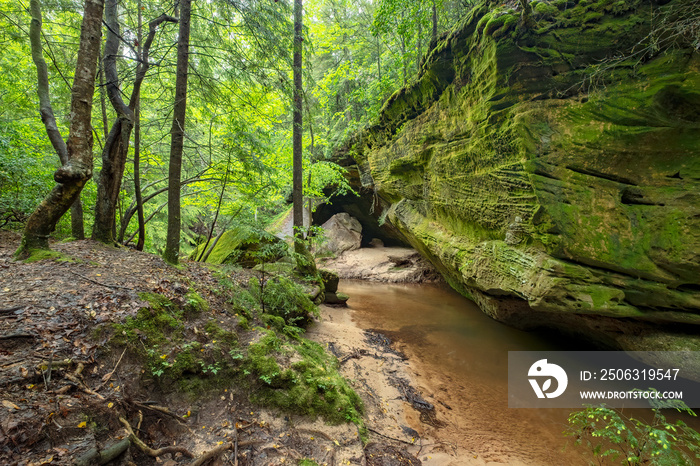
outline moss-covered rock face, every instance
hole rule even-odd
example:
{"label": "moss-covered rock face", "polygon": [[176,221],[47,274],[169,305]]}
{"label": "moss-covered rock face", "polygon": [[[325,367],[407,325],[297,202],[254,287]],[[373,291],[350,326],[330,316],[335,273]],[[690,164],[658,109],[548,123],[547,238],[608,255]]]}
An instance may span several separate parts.
{"label": "moss-covered rock face", "polygon": [[[474,10],[461,27],[439,42],[426,59],[417,81],[390,97],[377,124],[358,136],[349,147],[364,187],[373,188],[389,206],[384,215],[418,250],[431,259],[454,288],[475,298],[493,317],[526,325],[553,323],[564,327],[581,326],[582,318],[613,344],[635,349],[634,339],[613,337],[621,326],[612,324],[603,329],[595,323],[612,317],[635,323],[668,323],[667,335],[677,335],[677,327],[696,334],[700,321],[700,55],[679,41],[664,50],[642,49],[652,29],[650,18],[667,29],[690,2],[673,0],[660,7],[647,1],[539,2],[532,11],[533,26],[524,28],[518,11],[482,7]],[[653,32],[650,37],[668,37],[668,31]]]}
{"label": "moss-covered rock face", "polygon": [[[224,232],[218,240],[213,239],[206,245],[209,252],[206,262],[217,264],[234,264],[250,268],[264,261],[270,261],[279,259],[285,250],[283,241],[275,236],[262,231],[256,231],[241,226]],[[190,255],[190,259],[198,260],[201,255],[205,244],[200,244]]]}

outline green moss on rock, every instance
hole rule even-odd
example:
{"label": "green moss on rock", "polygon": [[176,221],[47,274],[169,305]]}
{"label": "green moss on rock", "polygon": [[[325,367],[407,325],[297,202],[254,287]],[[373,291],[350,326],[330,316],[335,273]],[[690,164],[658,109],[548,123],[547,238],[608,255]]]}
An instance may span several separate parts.
{"label": "green moss on rock", "polygon": [[429,54],[417,82],[396,92],[387,102],[378,123],[358,138],[354,149],[362,182],[387,203],[386,220],[403,233],[409,242],[432,260],[453,286],[465,294],[473,292],[525,302],[529,309],[542,313],[591,315],[669,323],[700,324],[700,140],[696,137],[700,126],[700,56],[681,44],[640,60],[611,58],[630,53],[664,17],[671,21],[685,5],[678,0],[659,7],[640,1],[599,0],[566,7],[566,1],[536,3],[537,28],[514,28],[514,34],[503,35],[519,16],[505,11],[479,9]]}

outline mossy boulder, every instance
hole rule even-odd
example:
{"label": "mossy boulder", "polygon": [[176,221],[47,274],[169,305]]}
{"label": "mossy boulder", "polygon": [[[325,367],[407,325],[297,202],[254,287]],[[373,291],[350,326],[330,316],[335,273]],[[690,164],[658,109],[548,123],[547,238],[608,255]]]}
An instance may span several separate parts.
{"label": "mossy boulder", "polygon": [[[666,49],[657,50],[648,38],[665,34],[659,27],[673,27],[674,19],[687,17],[687,2],[672,0],[661,7],[650,2],[601,0],[597,2],[542,2],[535,6],[538,21],[532,29],[520,25],[507,34],[495,34],[508,25],[509,11],[494,12],[485,7],[475,8],[461,27],[439,42],[427,56],[419,78],[389,98],[376,124],[357,136],[339,154],[341,158],[352,154],[364,192],[377,193],[388,206],[383,215],[415,248],[432,261],[452,286],[475,299],[494,318],[524,326],[553,325],[600,335],[612,345],[639,350],[642,342],[624,334],[629,322],[663,329],[665,338],[700,341],[700,201],[700,57],[689,36],[676,35]],[[605,318],[626,324],[598,325]]]}
{"label": "mossy boulder", "polygon": [[[225,231],[214,245],[214,238],[206,247],[211,250],[206,262],[216,264],[234,264],[250,268],[262,262],[273,262],[281,258],[286,251],[285,243],[279,238],[265,232],[241,227]],[[190,259],[195,260],[199,258],[205,245],[201,244],[190,254]]]}

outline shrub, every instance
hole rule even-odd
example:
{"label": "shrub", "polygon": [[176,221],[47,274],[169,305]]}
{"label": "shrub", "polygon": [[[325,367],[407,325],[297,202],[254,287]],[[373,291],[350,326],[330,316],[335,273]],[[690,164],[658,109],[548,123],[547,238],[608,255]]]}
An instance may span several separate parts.
{"label": "shrub", "polygon": [[[697,464],[696,459],[700,458],[700,434],[679,420],[674,423],[669,423],[658,408],[653,409],[654,417],[650,424],[634,418],[627,418],[618,411],[602,405],[598,407],[589,406],[584,410],[572,413],[568,419],[569,424],[565,435],[574,437],[576,443],[581,444],[585,442],[598,462],[611,460],[630,465],[648,464],[661,465],[687,465]],[[685,404],[675,407],[680,411],[696,416]]]}

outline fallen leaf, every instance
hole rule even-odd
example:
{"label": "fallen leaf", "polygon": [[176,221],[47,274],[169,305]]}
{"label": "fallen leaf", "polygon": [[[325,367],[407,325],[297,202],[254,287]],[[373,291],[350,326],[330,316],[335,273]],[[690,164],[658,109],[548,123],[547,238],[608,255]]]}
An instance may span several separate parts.
{"label": "fallen leaf", "polygon": [[20,408],[15,404],[7,400],[2,400],[2,405],[9,409],[19,410]]}

